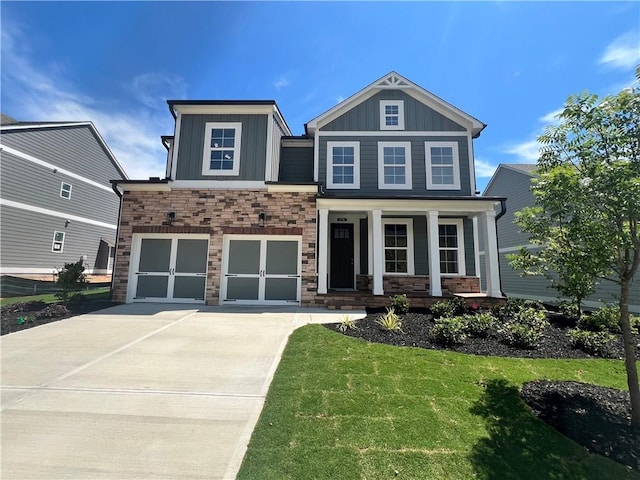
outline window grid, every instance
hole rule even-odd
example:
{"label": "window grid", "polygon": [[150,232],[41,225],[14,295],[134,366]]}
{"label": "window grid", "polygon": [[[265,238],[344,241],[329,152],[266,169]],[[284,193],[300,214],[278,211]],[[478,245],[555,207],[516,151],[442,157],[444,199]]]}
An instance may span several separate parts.
{"label": "window grid", "polygon": [[390,185],[404,185],[406,182],[406,168],[405,147],[383,147],[384,156],[383,160],[384,166],[384,183]]}
{"label": "window grid", "polygon": [[63,251],[65,237],[65,233],[64,232],[54,231],[53,241],[52,246],[52,252],[57,253],[62,253]]}
{"label": "window grid", "polygon": [[425,142],[426,154],[427,188],[438,190],[458,190],[461,188],[460,183],[458,148],[457,142]]}
{"label": "window grid", "polygon": [[385,105],[385,126],[399,126],[399,110],[398,105]]}
{"label": "window grid", "polygon": [[458,253],[459,246],[458,235],[458,226],[455,224],[441,224],[439,226],[440,270],[442,274],[458,274],[460,271]]}
{"label": "window grid", "polygon": [[380,130],[403,130],[405,125],[404,114],[404,100],[381,100],[379,105],[380,109],[379,111],[380,119]]}
{"label": "window grid", "polygon": [[67,199],[70,199],[71,195],[72,185],[64,182],[61,183],[60,193],[60,197]]}
{"label": "window grid", "polygon": [[354,147],[348,147],[333,147],[332,155],[333,169],[333,184],[354,184],[354,179],[355,157]]}
{"label": "window grid", "polygon": [[241,132],[241,128],[242,124],[240,122],[232,123],[207,122],[205,126],[204,154],[202,171],[202,175],[238,175],[239,171]]}
{"label": "window grid", "polygon": [[385,259],[385,273],[408,273],[408,229],[406,224],[385,224],[384,229]]}

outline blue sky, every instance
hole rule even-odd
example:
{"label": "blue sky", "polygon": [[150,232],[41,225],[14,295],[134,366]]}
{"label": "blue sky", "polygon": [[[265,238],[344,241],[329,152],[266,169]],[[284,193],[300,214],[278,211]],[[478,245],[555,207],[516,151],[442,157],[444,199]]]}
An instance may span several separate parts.
{"label": "blue sky", "polygon": [[166,154],[158,137],[173,133],[173,121],[166,104],[166,99],[275,99],[295,135],[303,133],[303,124],[393,69],[488,125],[475,145],[478,188],[482,190],[498,163],[536,162],[537,136],[570,94],[585,90],[602,95],[615,93],[633,82],[635,65],[640,64],[640,2],[313,2],[1,2],[1,110],[21,121],[92,120],[131,178],[163,177]]}

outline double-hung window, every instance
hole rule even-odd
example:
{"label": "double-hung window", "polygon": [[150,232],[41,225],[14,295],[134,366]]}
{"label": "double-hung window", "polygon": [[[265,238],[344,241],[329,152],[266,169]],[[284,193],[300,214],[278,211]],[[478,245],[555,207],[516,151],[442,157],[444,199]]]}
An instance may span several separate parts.
{"label": "double-hung window", "polygon": [[463,236],[463,223],[461,219],[441,219],[439,222],[439,242],[440,270],[441,274],[458,275],[465,275],[464,237]]}
{"label": "double-hung window", "polygon": [[218,175],[235,176],[239,175],[239,171],[242,123],[232,123],[207,122],[205,126],[204,151],[202,175]]}
{"label": "double-hung window", "polygon": [[457,142],[425,142],[425,148],[427,189],[440,190],[460,190],[460,176],[459,167],[458,146]]}
{"label": "double-hung window", "polygon": [[380,103],[380,130],[404,130],[404,102],[401,100],[382,100]]}
{"label": "double-hung window", "polygon": [[378,189],[412,189],[411,156],[411,142],[378,142]]}
{"label": "double-hung window", "polygon": [[64,182],[61,183],[60,193],[60,197],[67,199],[70,199],[71,195],[72,185]]}
{"label": "double-hung window", "polygon": [[385,274],[406,274],[413,275],[414,271],[413,250],[413,228],[411,219],[383,219],[382,224],[384,239],[384,270]]}
{"label": "double-hung window", "polygon": [[54,231],[53,241],[52,246],[52,252],[57,253],[62,253],[63,251],[64,244],[65,234],[64,232]]}
{"label": "double-hung window", "polygon": [[360,153],[359,142],[355,142],[329,141],[327,145],[327,188],[338,189],[358,189],[360,186]]}

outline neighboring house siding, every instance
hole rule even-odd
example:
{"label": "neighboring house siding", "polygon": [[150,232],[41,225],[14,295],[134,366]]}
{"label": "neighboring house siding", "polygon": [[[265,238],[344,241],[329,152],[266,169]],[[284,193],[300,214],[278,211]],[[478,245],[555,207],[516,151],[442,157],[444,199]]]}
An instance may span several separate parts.
{"label": "neighboring house siding", "polygon": [[[529,245],[528,234],[520,232],[520,227],[514,223],[515,213],[527,206],[534,206],[535,200],[530,190],[532,177],[528,173],[515,171],[509,168],[499,167],[491,183],[483,195],[488,196],[501,196],[507,198],[507,212],[497,223],[500,266],[503,292],[509,296],[528,298],[538,298],[547,301],[557,298],[558,292],[550,286],[550,282],[543,277],[521,277],[519,272],[512,269],[506,256],[510,253],[516,253],[519,245]],[[588,305],[594,305],[600,302],[615,302],[619,293],[619,288],[614,282],[602,280],[596,289],[595,293],[587,299]],[[640,312],[640,299],[639,276],[636,275],[631,291],[630,302],[631,307],[635,312]],[[484,263],[484,255],[481,255],[481,262]],[[481,252],[484,250],[481,240]],[[479,236],[482,240],[482,232]]]}
{"label": "neighboring house siding", "polygon": [[[113,191],[107,191],[59,172],[55,173],[45,167],[16,156],[4,152],[0,166],[1,190],[3,199],[78,216],[84,217],[116,226],[118,214],[119,200]],[[72,186],[70,199],[61,198],[60,191],[62,181]],[[6,219],[3,218],[3,229],[6,225]]]}
{"label": "neighboring house siding", "polygon": [[[2,218],[2,228],[0,234],[2,265],[3,269],[33,267],[51,269],[64,266],[64,263],[77,262],[83,254],[87,256],[86,263],[89,269],[93,269],[100,244],[101,237],[111,240],[115,239],[116,230],[73,221],[65,228],[65,219],[6,206],[0,207],[0,214]],[[63,253],[52,253],[52,246],[54,231],[65,232]]]}
{"label": "neighboring house siding", "polygon": [[403,100],[404,104],[405,131],[455,131],[466,132],[465,128],[425,105],[400,90],[386,90],[378,93],[321,128],[322,131],[380,131],[380,100]]}
{"label": "neighboring house siding", "polygon": [[313,147],[282,147],[280,157],[279,181],[284,182],[313,182]]}
{"label": "neighboring house siding", "polygon": [[[221,180],[230,181],[234,180],[253,181],[260,181],[265,179],[268,114],[209,114],[205,115],[183,114],[181,119],[175,180]],[[242,122],[242,129],[239,176],[202,175],[205,126],[206,122]]]}
{"label": "neighboring house siding", "polygon": [[[319,181],[326,184],[327,154],[327,141],[356,141],[360,143],[360,190],[339,189],[334,191],[344,196],[354,195],[387,196],[396,192],[399,196],[414,195],[446,196],[457,195],[472,195],[470,184],[469,153],[468,136],[404,136],[400,137],[386,136],[382,131],[380,136],[371,137],[333,136],[320,136],[317,140],[319,144]],[[437,141],[450,142],[454,141],[458,143],[460,178],[461,190],[428,190],[426,181],[425,146],[425,141]],[[397,141],[411,142],[412,190],[404,190],[378,189],[378,142],[399,142]],[[333,192],[328,188],[327,192]]]}
{"label": "neighboring house siding", "polygon": [[121,174],[109,158],[88,126],[67,127],[35,129],[3,130],[0,139],[0,143],[6,145],[26,154],[102,184],[110,188],[110,180],[123,178]]}

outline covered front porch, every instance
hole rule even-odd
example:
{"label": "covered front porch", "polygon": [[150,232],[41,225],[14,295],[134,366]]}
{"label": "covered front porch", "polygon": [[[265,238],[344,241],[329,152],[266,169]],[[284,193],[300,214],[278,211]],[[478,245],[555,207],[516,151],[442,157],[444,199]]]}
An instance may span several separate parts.
{"label": "covered front porch", "polygon": [[[376,305],[391,295],[404,293],[426,306],[441,298],[456,294],[474,294],[479,298],[501,298],[495,219],[502,199],[482,197],[395,198],[391,199],[327,198],[317,198],[318,218],[318,289],[319,303],[328,298],[353,300],[358,307],[366,297],[368,304]],[[481,237],[486,260],[482,269],[480,259],[480,241]],[[484,277],[485,291],[481,292],[481,277]]]}

